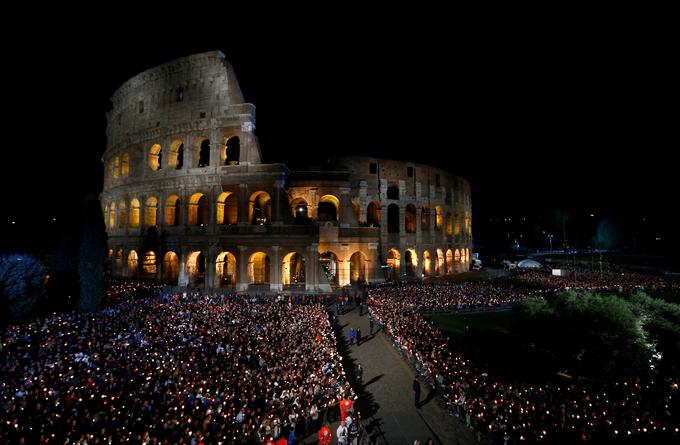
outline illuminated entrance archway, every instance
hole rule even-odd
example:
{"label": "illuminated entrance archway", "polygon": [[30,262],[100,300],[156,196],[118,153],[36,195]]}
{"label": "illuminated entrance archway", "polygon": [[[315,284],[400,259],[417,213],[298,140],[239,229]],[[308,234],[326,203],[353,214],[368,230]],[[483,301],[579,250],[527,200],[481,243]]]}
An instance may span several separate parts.
{"label": "illuminated entrance archway", "polygon": [[263,252],[256,252],[250,256],[248,263],[248,279],[250,284],[268,284],[270,281],[270,260],[267,254]]}
{"label": "illuminated entrance archway", "polygon": [[319,257],[320,262],[328,280],[330,285],[338,285],[338,259],[335,253],[328,251],[327,252],[321,253]]}
{"label": "illuminated entrance archway", "polygon": [[350,258],[350,282],[353,284],[357,282],[362,282],[366,280],[366,260],[364,254],[361,252],[355,252]]}
{"label": "illuminated entrance archway", "polygon": [[163,261],[162,279],[163,283],[170,285],[177,285],[179,273],[179,259],[176,253],[171,251],[165,253]]}
{"label": "illuminated entrance archway", "polygon": [[409,276],[416,276],[418,272],[418,259],[416,251],[413,249],[407,249],[405,253],[405,274]]}
{"label": "illuminated entrance archway", "polygon": [[230,288],[235,286],[237,278],[236,271],[236,258],[231,252],[221,252],[216,260],[216,274],[218,281],[218,287],[223,287]]}
{"label": "illuminated entrance archway", "polygon": [[428,252],[427,250],[423,252],[423,267],[422,272],[424,276],[430,276],[431,274],[431,257],[429,251]]}
{"label": "illuminated entrance archway", "polygon": [[282,263],[282,285],[300,285],[305,283],[305,260],[303,256],[296,252],[291,252],[284,256]]}
{"label": "illuminated entrance archway", "polygon": [[388,253],[387,264],[389,267],[389,279],[397,281],[400,277],[400,255],[398,251],[393,248]]}

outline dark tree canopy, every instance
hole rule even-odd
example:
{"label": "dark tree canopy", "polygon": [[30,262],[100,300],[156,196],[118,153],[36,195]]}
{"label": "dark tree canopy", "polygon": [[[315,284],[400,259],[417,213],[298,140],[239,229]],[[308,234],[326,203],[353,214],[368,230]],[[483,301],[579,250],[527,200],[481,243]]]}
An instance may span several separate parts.
{"label": "dark tree canopy", "polygon": [[106,292],[105,281],[106,245],[106,235],[102,212],[99,202],[93,195],[85,199],[83,232],[78,261],[78,267],[80,286],[80,294],[78,304],[79,311],[92,312],[100,308]]}
{"label": "dark tree canopy", "polygon": [[40,260],[31,255],[13,254],[11,255],[0,255],[0,297],[2,304],[0,308],[3,318],[15,319],[24,315],[33,309],[38,299],[44,295],[44,286],[45,270]]}

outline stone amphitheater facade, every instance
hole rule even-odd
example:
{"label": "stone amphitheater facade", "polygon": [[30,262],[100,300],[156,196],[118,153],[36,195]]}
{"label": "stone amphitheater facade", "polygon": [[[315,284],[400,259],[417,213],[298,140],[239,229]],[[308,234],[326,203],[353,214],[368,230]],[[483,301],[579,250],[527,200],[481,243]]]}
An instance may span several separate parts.
{"label": "stone amphitheater facade", "polygon": [[221,52],[214,51],[181,58],[142,72],[124,83],[112,96],[112,110],[107,113],[107,147],[102,159],[105,168],[104,185],[100,198],[108,233],[109,258],[112,276],[155,281],[182,287],[223,288],[236,291],[318,292],[359,281],[378,282],[385,280],[449,275],[469,269],[472,236],[470,186],[465,179],[428,165],[367,157],[341,156],[334,158],[330,169],[291,171],[285,164],[264,164],[255,131],[255,106],[245,102],[232,67]]}

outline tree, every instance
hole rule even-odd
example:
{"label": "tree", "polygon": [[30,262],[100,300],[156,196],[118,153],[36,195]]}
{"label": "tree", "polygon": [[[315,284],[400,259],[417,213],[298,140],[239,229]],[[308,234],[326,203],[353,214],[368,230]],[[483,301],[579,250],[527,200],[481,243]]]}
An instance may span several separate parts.
{"label": "tree", "polygon": [[608,218],[599,222],[596,235],[596,245],[601,249],[610,250],[620,245],[622,241],[621,231],[618,224],[614,218]]}
{"label": "tree", "polygon": [[563,241],[565,250],[567,241],[566,229],[567,223],[570,218],[570,214],[566,210],[558,209],[554,209],[550,215],[550,220],[556,229],[561,231],[563,235]]}
{"label": "tree", "polygon": [[99,309],[104,298],[106,288],[104,276],[107,250],[106,241],[106,235],[102,212],[98,199],[93,196],[89,196],[85,199],[83,234],[80,246],[78,261],[78,266],[80,289],[78,307],[81,312],[92,312]]}
{"label": "tree", "polygon": [[0,297],[2,301],[2,314],[10,319],[15,319],[24,315],[33,309],[39,298],[44,296],[44,289],[45,269],[39,259],[31,255],[14,254],[0,256]]}

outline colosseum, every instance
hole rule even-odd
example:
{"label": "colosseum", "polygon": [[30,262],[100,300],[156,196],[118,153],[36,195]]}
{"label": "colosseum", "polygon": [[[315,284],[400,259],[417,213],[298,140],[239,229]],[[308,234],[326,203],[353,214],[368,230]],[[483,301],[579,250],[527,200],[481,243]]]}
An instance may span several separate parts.
{"label": "colosseum", "polygon": [[105,168],[103,192],[100,197],[108,234],[109,257],[112,276],[143,280],[153,280],[170,285],[193,288],[222,288],[235,291],[323,292],[360,281],[371,282],[400,279],[419,279],[456,273],[469,269],[471,244],[471,205],[469,184],[465,179],[428,165],[367,157],[343,156],[332,159],[332,168],[292,170],[282,163],[264,164],[255,130],[255,106],[245,101],[232,67],[219,50],[177,59],[140,73],[123,84],[111,97],[113,107],[107,114],[107,147],[102,159]]}

